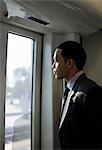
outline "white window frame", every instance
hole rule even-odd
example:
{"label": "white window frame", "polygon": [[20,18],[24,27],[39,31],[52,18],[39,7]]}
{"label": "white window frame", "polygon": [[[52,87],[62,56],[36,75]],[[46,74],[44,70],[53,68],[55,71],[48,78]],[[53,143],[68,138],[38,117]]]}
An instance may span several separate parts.
{"label": "white window frame", "polygon": [[15,26],[12,25],[7,23],[1,22],[0,21],[1,26],[0,24],[0,150],[4,150],[5,140],[5,122],[4,124],[5,116],[5,103],[6,85],[6,72],[7,46],[7,40],[8,34],[9,32],[17,34],[23,36],[31,38],[35,40],[34,58],[33,78],[33,89],[32,93],[33,97],[32,104],[32,134],[31,132],[32,138],[32,142],[33,140],[31,147],[32,150],[41,148],[40,147],[40,97],[41,91],[40,93],[41,85],[41,64],[42,46],[42,35],[25,29]]}

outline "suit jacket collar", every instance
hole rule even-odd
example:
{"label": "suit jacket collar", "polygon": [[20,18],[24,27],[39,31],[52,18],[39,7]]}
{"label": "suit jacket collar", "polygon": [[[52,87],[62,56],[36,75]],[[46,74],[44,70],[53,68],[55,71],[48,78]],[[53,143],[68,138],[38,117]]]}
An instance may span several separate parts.
{"label": "suit jacket collar", "polygon": [[86,74],[84,73],[80,75],[76,81],[72,89],[74,92],[78,91],[78,89],[80,82],[86,78]]}

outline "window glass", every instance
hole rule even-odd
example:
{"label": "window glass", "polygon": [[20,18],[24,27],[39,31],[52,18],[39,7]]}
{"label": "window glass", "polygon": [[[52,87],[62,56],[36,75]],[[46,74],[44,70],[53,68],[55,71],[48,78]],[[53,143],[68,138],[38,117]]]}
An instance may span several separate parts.
{"label": "window glass", "polygon": [[10,33],[8,33],[7,55],[7,59],[6,76],[6,93],[5,112],[5,150],[31,150],[31,114],[32,86],[32,71],[33,65],[32,61],[33,55],[33,50],[35,42],[35,40],[29,38],[14,34]]}

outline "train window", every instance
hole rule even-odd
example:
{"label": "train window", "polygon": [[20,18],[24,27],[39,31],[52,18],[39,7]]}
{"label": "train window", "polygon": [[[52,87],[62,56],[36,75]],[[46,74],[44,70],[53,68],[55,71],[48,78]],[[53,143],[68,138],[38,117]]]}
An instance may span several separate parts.
{"label": "train window", "polygon": [[8,33],[7,55],[7,59],[6,76],[6,91],[5,110],[5,150],[31,150],[31,112],[32,94],[32,80],[33,60],[33,50],[35,42],[33,39],[19,35],[11,33]]}

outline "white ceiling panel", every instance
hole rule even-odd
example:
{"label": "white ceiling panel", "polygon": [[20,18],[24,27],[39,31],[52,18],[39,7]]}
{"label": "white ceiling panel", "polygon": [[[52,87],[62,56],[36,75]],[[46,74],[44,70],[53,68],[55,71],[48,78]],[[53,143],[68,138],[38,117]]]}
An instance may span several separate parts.
{"label": "white ceiling panel", "polygon": [[[41,20],[50,23],[47,25],[41,25],[53,32],[60,33],[65,33],[76,32],[81,33],[90,34],[96,31],[101,28],[102,28],[102,0],[69,0],[65,1],[59,0],[52,0],[54,1],[46,0],[47,1],[41,0],[20,0],[3,0],[6,2],[8,11],[9,13],[9,17],[12,16],[16,16],[27,19],[28,17],[32,17],[31,16]],[[32,23],[35,23],[33,20]]]}

